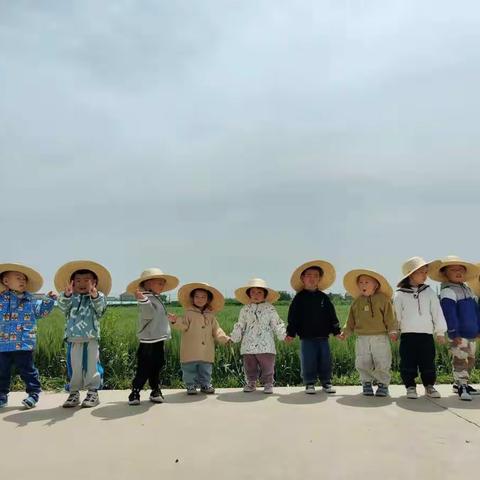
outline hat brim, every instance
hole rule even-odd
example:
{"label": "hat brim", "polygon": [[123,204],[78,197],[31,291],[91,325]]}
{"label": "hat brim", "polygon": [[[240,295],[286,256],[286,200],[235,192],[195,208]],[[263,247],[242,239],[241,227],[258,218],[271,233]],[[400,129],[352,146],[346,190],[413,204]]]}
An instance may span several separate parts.
{"label": "hat brim", "polygon": [[[34,293],[40,290],[43,284],[43,279],[40,273],[29,267],[25,265],[14,263],[5,263],[0,265],[0,274],[10,271],[15,271],[23,274],[27,277],[26,292]],[[0,286],[0,293],[7,289],[2,283]]]}
{"label": "hat brim", "polygon": [[130,283],[127,287],[126,291],[131,294],[135,294],[136,290],[140,288],[140,284],[148,280],[157,278],[165,280],[165,284],[164,288],[161,293],[165,293],[165,292],[173,290],[177,287],[179,283],[179,279],[175,276],[163,274],[154,274],[139,278],[138,278]]}
{"label": "hat brim", "polygon": [[373,278],[378,281],[380,286],[377,291],[385,294],[390,299],[393,295],[393,290],[389,283],[384,276],[375,271],[364,269],[356,269],[347,273],[344,277],[343,282],[345,289],[352,297],[356,298],[361,294],[357,283],[358,277],[362,275],[366,275]]}
{"label": "hat brim", "polygon": [[427,266],[429,270],[426,275],[430,278],[430,270],[436,266],[439,261],[438,260],[434,260],[429,262],[426,261],[418,266],[417,266],[410,271],[399,280],[397,284],[397,287],[401,287],[402,282],[403,282],[411,275],[416,271],[421,268],[425,266]]}
{"label": "hat brim", "polygon": [[466,270],[465,277],[465,281],[469,282],[473,280],[480,275],[480,267],[472,263],[459,260],[455,260],[443,262],[444,261],[438,260],[434,268],[429,271],[428,276],[432,279],[438,282],[447,282],[448,280],[444,273],[440,271],[442,268],[453,265],[458,265],[463,266]]}
{"label": "hat brim", "polygon": [[305,263],[299,266],[293,273],[291,277],[290,283],[293,289],[297,292],[304,289],[304,285],[301,279],[302,273],[307,269],[313,267],[318,267],[322,269],[323,275],[320,280],[318,285],[318,289],[323,291],[327,289],[334,283],[336,276],[335,269],[332,264],[326,261],[320,260],[314,260]]}
{"label": "hat brim", "polygon": [[70,283],[73,273],[79,270],[89,270],[95,273],[98,279],[97,286],[97,290],[101,292],[106,296],[110,293],[112,284],[111,276],[108,270],[104,267],[96,262],[84,260],[80,260],[78,261],[72,261],[65,264],[58,269],[55,275],[54,280],[55,288],[60,292],[64,290],[66,286]]}
{"label": "hat brim", "polygon": [[251,303],[251,300],[247,293],[248,290],[252,288],[259,288],[268,291],[265,301],[271,303],[275,303],[280,298],[280,294],[276,291],[270,288],[264,286],[256,285],[247,286],[241,287],[235,290],[235,297],[239,302],[243,304],[247,304]]}
{"label": "hat brim", "polygon": [[210,310],[213,312],[217,312],[223,309],[224,305],[224,297],[219,290],[207,284],[199,282],[182,285],[178,292],[178,299],[181,305],[185,308],[190,308],[194,307],[192,300],[190,295],[193,290],[200,289],[208,291],[212,294],[213,298],[210,304]]}
{"label": "hat brim", "polygon": [[[469,286],[477,297],[480,297],[480,273],[476,275],[476,277],[471,280],[467,282]],[[480,263],[475,265],[480,269]]]}

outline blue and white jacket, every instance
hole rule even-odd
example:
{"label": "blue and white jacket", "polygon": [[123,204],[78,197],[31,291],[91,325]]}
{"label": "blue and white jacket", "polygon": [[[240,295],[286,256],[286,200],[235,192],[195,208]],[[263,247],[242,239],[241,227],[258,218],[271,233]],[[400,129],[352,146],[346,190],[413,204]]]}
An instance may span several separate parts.
{"label": "blue and white jacket", "polygon": [[41,299],[35,299],[32,294],[26,292],[21,295],[9,290],[6,290],[0,293],[0,352],[23,351],[30,351],[34,349],[36,344],[37,319],[48,316],[54,306],[54,300],[48,297]]}
{"label": "blue and white jacket", "polygon": [[88,294],[81,294],[73,293],[70,297],[66,297],[64,293],[59,296],[58,303],[59,308],[65,313],[66,321],[65,338],[71,342],[83,342],[94,339],[98,340],[100,337],[100,319],[106,311],[107,305],[106,296],[102,293],[98,291],[98,297],[94,299]]}
{"label": "blue and white jacket", "polygon": [[470,339],[475,338],[480,332],[480,314],[479,307],[473,294],[471,289],[464,283],[459,284],[448,282],[443,282],[441,286],[440,296],[442,309],[447,322],[448,330],[448,336],[451,338],[460,337]]}

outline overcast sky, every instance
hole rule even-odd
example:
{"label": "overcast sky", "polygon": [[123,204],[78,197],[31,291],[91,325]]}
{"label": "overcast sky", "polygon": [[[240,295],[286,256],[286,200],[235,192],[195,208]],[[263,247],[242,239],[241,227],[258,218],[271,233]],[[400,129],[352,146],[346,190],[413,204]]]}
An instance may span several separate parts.
{"label": "overcast sky", "polygon": [[61,264],[74,259],[94,259],[111,269],[114,293],[118,293],[146,267],[157,266],[184,282],[207,281],[229,295],[253,276],[263,277],[276,289],[290,289],[289,278],[296,265],[315,258],[330,260],[338,270],[333,291],[343,292],[342,277],[350,268],[374,268],[396,283],[403,260],[417,254],[431,259],[453,253],[480,263],[480,128],[480,8],[477,2],[417,1],[177,1],[0,1],[0,123],[1,261],[26,263],[41,271],[50,289],[54,273]]}

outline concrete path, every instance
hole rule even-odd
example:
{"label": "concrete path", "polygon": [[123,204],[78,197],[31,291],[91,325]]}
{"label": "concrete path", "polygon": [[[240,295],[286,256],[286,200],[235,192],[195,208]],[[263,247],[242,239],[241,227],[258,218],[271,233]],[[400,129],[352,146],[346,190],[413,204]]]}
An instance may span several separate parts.
{"label": "concrete path", "polygon": [[367,398],[359,395],[359,387],[338,387],[337,394],[328,397],[323,393],[307,396],[301,388],[277,388],[271,397],[259,392],[247,394],[235,389],[219,389],[216,395],[191,397],[178,390],[165,390],[165,405],[148,403],[148,393],[144,392],[141,407],[129,407],[126,403],[127,391],[104,391],[100,393],[102,403],[94,409],[60,409],[66,394],[43,394],[37,409],[25,411],[20,408],[23,393],[11,393],[8,406],[0,411],[0,434],[1,478],[10,480],[77,479],[182,479],[314,479],[431,479],[437,480],[476,477],[480,468],[480,396],[464,403],[451,393],[450,386],[438,387],[444,397],[435,401],[422,397],[417,400],[406,400],[403,387],[393,386],[391,399]]}

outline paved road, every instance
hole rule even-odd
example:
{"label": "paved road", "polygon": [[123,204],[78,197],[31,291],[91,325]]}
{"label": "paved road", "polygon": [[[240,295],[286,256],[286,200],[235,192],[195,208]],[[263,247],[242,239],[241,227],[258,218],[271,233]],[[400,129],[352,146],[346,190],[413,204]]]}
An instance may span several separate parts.
{"label": "paved road", "polygon": [[433,400],[424,397],[414,400],[405,399],[403,388],[394,386],[388,399],[361,397],[358,387],[339,387],[336,395],[327,397],[323,392],[313,396],[305,395],[301,388],[277,388],[274,395],[268,396],[259,391],[248,395],[236,389],[219,389],[216,395],[191,397],[178,390],[165,390],[166,404],[156,405],[148,403],[146,391],[140,407],[129,407],[126,403],[127,391],[101,391],[102,404],[93,409],[60,409],[66,395],[44,393],[36,410],[24,411],[20,406],[23,393],[11,393],[9,406],[0,411],[0,432],[1,478],[15,480],[60,479],[64,480],[162,478],[170,480],[199,479],[327,479],[452,479],[476,477],[480,468],[480,396],[469,402],[463,402],[451,394],[449,386],[440,386],[443,399]]}

